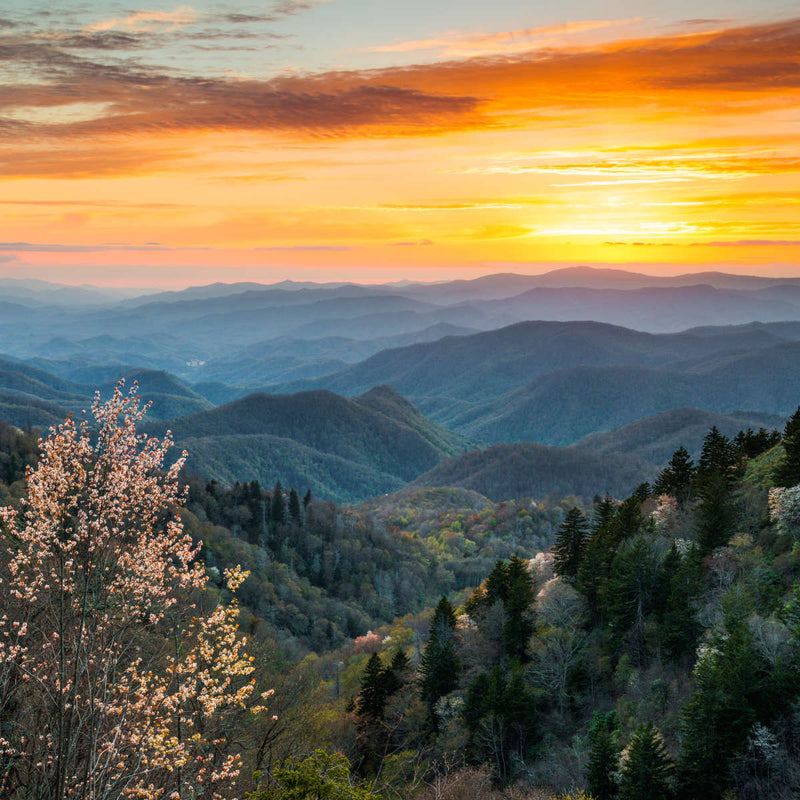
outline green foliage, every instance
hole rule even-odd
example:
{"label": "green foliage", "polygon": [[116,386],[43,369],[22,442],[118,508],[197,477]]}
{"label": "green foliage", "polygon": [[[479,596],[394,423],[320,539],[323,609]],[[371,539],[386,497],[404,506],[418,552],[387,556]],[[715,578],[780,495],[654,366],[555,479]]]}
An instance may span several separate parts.
{"label": "green foliage", "polygon": [[422,698],[428,705],[432,722],[437,723],[434,707],[439,698],[458,688],[461,663],[456,651],[455,634],[456,617],[454,609],[446,597],[442,597],[433,614],[429,639],[419,663],[420,689]]}
{"label": "green foliage", "polygon": [[482,610],[489,609],[497,603],[502,604],[503,612],[502,638],[506,658],[523,663],[529,660],[527,649],[528,641],[534,630],[535,625],[532,614],[532,605],[534,600],[533,581],[526,561],[515,554],[507,563],[499,560],[487,578],[484,587],[473,595],[466,604],[467,612],[478,617]]}
{"label": "green foliage", "polygon": [[668,465],[659,474],[654,485],[654,492],[658,494],[666,494],[675,498],[679,504],[685,503],[692,496],[696,470],[690,455],[684,447],[680,447],[673,455]]}
{"label": "green foliage", "polygon": [[594,800],[612,800],[617,797],[618,788],[615,776],[618,764],[620,748],[619,741],[619,729],[616,713],[612,711],[604,713],[595,711],[589,731],[590,752],[586,770],[586,778],[589,791]]}
{"label": "green foliage", "polygon": [[776,486],[792,487],[800,484],[800,405],[796,410],[785,425],[782,441],[785,455],[785,459],[778,466],[775,476]]}
{"label": "green foliage", "polygon": [[288,761],[273,770],[270,783],[247,795],[248,800],[378,800],[379,796],[367,789],[359,787],[352,778],[348,759],[340,754],[332,754],[318,749],[301,761]]}
{"label": "green foliage", "polygon": [[670,800],[674,796],[673,783],[674,766],[670,755],[659,733],[652,722],[641,723],[634,732],[623,756],[620,772],[619,793],[619,800]]}
{"label": "green foliage", "polygon": [[588,524],[585,516],[579,508],[573,506],[568,511],[559,529],[555,543],[552,548],[555,573],[573,582],[577,577],[579,567],[584,555],[588,538]]}

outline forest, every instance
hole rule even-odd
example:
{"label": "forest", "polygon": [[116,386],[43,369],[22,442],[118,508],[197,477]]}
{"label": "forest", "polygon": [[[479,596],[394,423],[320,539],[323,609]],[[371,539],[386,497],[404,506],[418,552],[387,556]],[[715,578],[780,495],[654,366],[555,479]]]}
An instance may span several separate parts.
{"label": "forest", "polygon": [[119,386],[110,401],[95,404],[92,417],[68,420],[39,442],[39,432],[0,423],[0,603],[0,794],[10,798],[235,797],[262,800],[305,798],[428,800],[595,798],[749,799],[796,797],[800,781],[800,582],[800,407],[780,431],[748,428],[729,438],[715,426],[706,433],[698,459],[680,446],[656,476],[626,497],[528,497],[496,502],[468,489],[412,487],[348,507],[317,499],[308,487],[203,481],[166,457],[171,441],[136,432],[146,409]]}

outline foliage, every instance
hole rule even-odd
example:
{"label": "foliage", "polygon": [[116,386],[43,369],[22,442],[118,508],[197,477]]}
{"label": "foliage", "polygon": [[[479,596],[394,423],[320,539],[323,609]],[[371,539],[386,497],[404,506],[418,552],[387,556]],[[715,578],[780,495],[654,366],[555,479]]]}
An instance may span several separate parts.
{"label": "foliage", "polygon": [[552,549],[555,558],[554,567],[556,573],[570,580],[575,580],[584,554],[588,537],[588,524],[582,511],[576,507],[572,507],[567,513],[563,521]]}
{"label": "foliage", "polygon": [[359,787],[351,777],[349,760],[343,755],[327,753],[321,750],[315,750],[310,756],[298,762],[289,761],[274,769],[271,778],[270,784],[255,791],[248,795],[248,800],[378,800],[379,796],[365,788]]}
{"label": "foliage", "polygon": [[782,442],[785,455],[784,459],[777,468],[775,478],[776,485],[786,487],[800,485],[800,405],[796,410],[787,422],[784,430]]}
{"label": "foliage", "polygon": [[[27,473],[27,495],[20,510],[0,509],[3,531],[2,615],[0,619],[0,789],[5,798],[138,797],[156,798],[189,791],[196,797],[216,797],[229,792],[242,762],[230,748],[226,718],[246,711],[254,700],[253,662],[236,630],[237,605],[218,605],[206,613],[189,598],[206,587],[207,580],[195,547],[172,508],[182,497],[177,480],[181,459],[164,474],[161,470],[170,441],[137,436],[136,426],[145,412],[133,390],[126,397],[120,383],[105,405],[97,397],[92,409],[99,428],[93,445],[87,421],[68,420],[42,441],[39,465]],[[234,592],[246,577],[239,569],[225,571],[229,589]]]}
{"label": "foliage", "polygon": [[674,794],[673,785],[674,765],[662,738],[652,722],[640,724],[634,732],[628,745],[621,757],[619,795],[619,800],[671,800]]}

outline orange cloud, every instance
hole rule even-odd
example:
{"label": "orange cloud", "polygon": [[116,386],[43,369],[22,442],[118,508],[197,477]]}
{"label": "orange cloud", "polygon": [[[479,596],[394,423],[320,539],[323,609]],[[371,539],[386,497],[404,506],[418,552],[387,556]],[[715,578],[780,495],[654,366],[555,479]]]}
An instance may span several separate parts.
{"label": "orange cloud", "polygon": [[402,68],[283,77],[270,80],[229,80],[218,78],[187,78],[100,63],[65,54],[53,43],[8,42],[4,57],[32,65],[47,62],[62,79],[1,89],[0,106],[7,113],[26,108],[67,108],[74,103],[93,104],[106,111],[90,119],[50,124],[18,113],[0,131],[3,139],[82,139],[137,134],[255,130],[295,136],[345,138],[421,135],[458,130],[522,128],[537,123],[586,124],[600,110],[606,123],[620,113],[629,123],[636,119],[663,119],[664,114],[699,112],[744,117],[773,108],[792,108],[800,89],[800,19],[773,24],[621,42],[578,50],[536,51],[512,56],[473,58]]}

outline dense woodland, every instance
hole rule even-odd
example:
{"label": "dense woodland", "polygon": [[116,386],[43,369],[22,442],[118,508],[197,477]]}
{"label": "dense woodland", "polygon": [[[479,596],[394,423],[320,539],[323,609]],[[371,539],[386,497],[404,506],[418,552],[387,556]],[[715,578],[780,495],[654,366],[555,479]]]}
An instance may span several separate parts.
{"label": "dense woodland", "polygon": [[[492,501],[474,492],[449,488],[407,490],[346,508],[317,500],[307,486],[260,486],[256,481],[228,486],[184,476],[189,488],[178,514],[210,579],[208,600],[230,597],[225,569],[238,564],[251,573],[238,590],[240,631],[248,637],[258,689],[274,689],[267,720],[227,719],[244,758],[237,789],[261,800],[310,797],[431,799],[592,797],[596,800],[640,798],[791,798],[800,790],[800,546],[800,408],[781,432],[748,429],[731,438],[712,427],[696,462],[685,448],[678,448],[652,485],[642,484],[626,499],[599,493],[591,504],[574,497]],[[0,428],[0,504],[18,506],[25,492],[25,470],[37,460],[37,433],[2,424]],[[0,735],[7,737],[19,708],[0,702]],[[4,548],[15,549],[13,530],[3,524]],[[19,790],[12,798],[40,796]]]}

